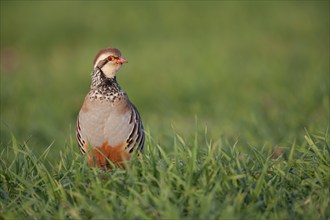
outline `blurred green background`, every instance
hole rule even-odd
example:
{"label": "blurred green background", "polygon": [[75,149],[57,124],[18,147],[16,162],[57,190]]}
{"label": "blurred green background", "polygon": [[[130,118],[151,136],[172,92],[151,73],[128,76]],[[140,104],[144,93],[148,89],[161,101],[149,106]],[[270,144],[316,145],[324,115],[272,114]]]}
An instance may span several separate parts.
{"label": "blurred green background", "polygon": [[74,134],[75,120],[84,98],[89,89],[92,62],[98,50],[108,47],[118,47],[129,63],[124,66],[118,76],[119,83],[139,110],[145,126],[153,138],[171,148],[173,131],[188,137],[196,131],[195,120],[198,124],[197,129],[203,130],[206,125],[209,135],[214,138],[224,137],[250,144],[264,144],[279,145],[304,136],[304,128],[313,133],[325,133],[329,125],[329,1],[319,1],[287,2],[283,1],[189,2],[130,2],[26,1],[1,1],[1,145],[8,145],[11,133],[21,142],[28,141],[31,148],[42,150],[54,141],[54,148],[61,150]]}

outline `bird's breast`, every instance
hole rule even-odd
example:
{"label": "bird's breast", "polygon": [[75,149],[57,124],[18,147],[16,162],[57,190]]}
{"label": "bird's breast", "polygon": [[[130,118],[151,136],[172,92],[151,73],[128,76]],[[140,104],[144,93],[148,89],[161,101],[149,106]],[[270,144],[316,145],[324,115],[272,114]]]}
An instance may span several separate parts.
{"label": "bird's breast", "polygon": [[106,143],[110,146],[117,146],[123,144],[126,140],[132,129],[130,125],[129,121],[131,117],[131,108],[130,104],[128,100],[125,96],[118,97],[115,101],[110,101],[105,99],[95,98],[90,96],[86,96],[84,103],[79,114],[79,123],[81,128],[81,132],[83,136],[87,139],[87,143],[92,147],[99,147]]}

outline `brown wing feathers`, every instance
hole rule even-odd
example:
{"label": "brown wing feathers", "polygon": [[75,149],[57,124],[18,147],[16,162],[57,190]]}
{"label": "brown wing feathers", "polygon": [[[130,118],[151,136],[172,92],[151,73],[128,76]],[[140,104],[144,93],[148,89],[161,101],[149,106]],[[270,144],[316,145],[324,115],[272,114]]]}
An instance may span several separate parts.
{"label": "brown wing feathers", "polygon": [[143,149],[144,141],[144,131],[140,117],[140,116],[137,110],[133,104],[132,105],[131,116],[130,120],[130,124],[133,123],[133,128],[127,140],[127,148],[131,154],[132,151],[133,153],[134,148],[139,151]]}
{"label": "brown wing feathers", "polygon": [[77,120],[76,131],[76,137],[79,147],[78,145],[79,149],[83,155],[86,153],[85,148],[85,143],[86,143],[84,139],[81,136],[81,129],[79,121],[79,116]]}

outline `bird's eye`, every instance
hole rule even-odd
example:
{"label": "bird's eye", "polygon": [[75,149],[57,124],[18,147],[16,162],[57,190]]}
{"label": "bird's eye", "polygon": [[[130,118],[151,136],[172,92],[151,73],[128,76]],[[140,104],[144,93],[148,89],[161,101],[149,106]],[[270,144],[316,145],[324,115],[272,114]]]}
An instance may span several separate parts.
{"label": "bird's eye", "polygon": [[114,56],[109,56],[107,59],[110,61],[114,60]]}

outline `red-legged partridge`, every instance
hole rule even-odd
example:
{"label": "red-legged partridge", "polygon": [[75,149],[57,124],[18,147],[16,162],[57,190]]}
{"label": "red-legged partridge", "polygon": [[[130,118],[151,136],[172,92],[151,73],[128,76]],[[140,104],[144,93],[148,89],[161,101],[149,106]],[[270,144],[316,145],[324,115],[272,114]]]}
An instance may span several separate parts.
{"label": "red-legged partridge", "polygon": [[126,61],[121,55],[120,51],[115,48],[108,48],[98,52],[94,60],[94,68],[92,74],[92,80],[90,90],[85,99],[78,116],[76,134],[78,143],[82,154],[88,153],[88,162],[91,166],[95,166],[109,168],[109,160],[115,164],[123,166],[123,160],[129,160],[131,155],[135,151],[142,151],[145,137],[142,122],[139,114],[136,108],[130,101],[126,93],[121,88],[116,80],[116,75],[119,70]]}

